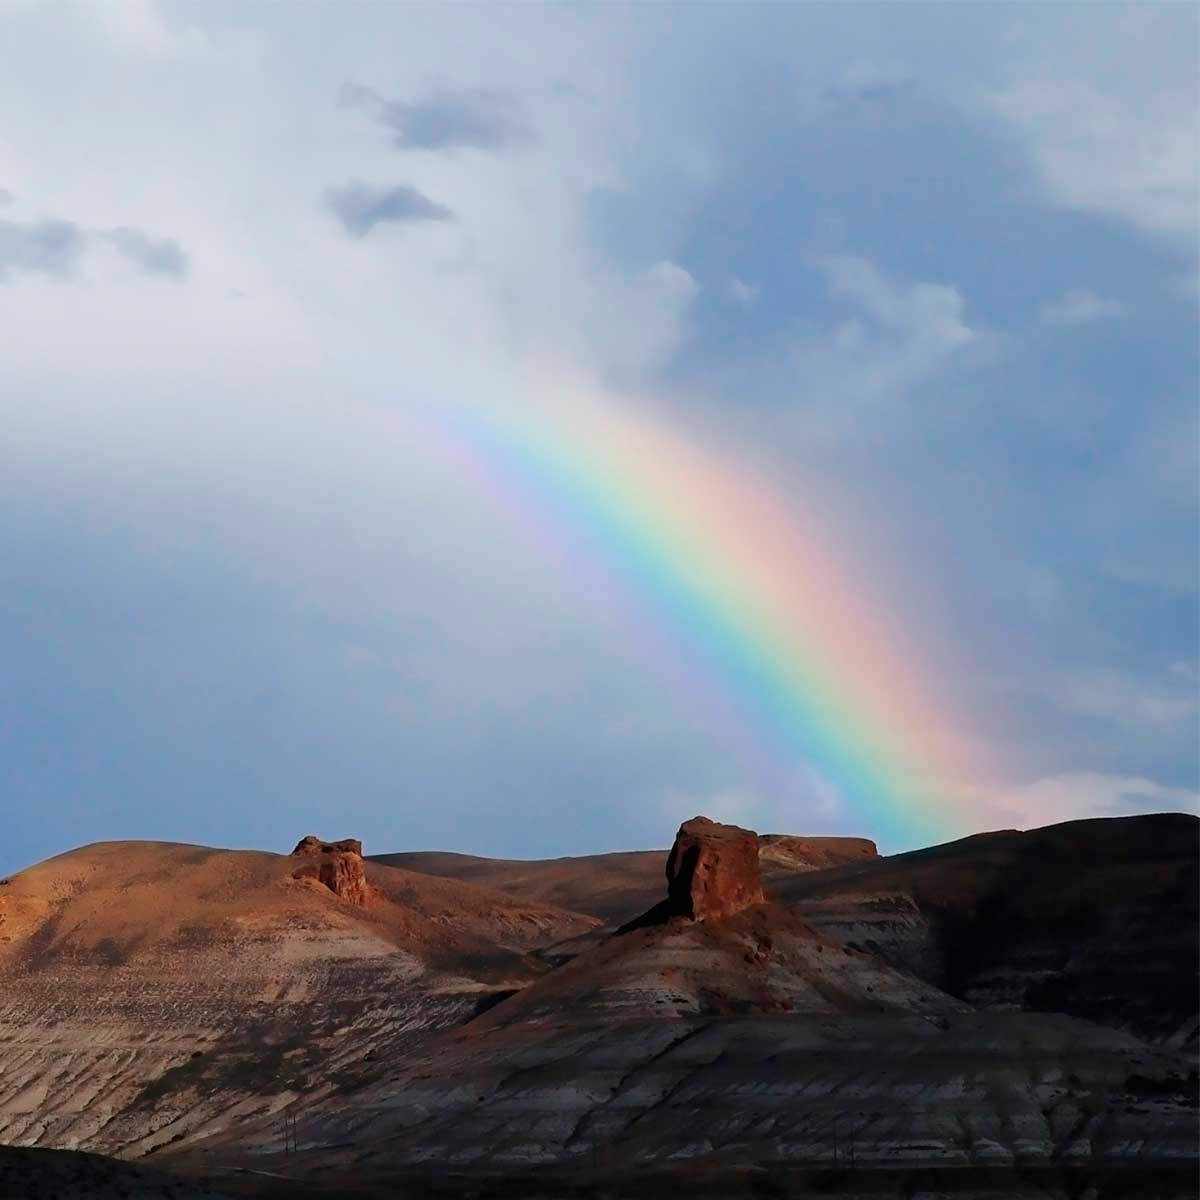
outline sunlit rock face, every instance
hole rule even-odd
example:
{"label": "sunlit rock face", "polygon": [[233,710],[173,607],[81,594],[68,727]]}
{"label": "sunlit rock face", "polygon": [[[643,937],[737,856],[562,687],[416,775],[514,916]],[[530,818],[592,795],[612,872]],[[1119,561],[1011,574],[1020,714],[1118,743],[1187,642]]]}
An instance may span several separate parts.
{"label": "sunlit rock face", "polygon": [[292,873],[295,879],[314,878],[345,902],[365,907],[369,899],[369,890],[363,865],[361,840],[346,839],[327,844],[311,834],[301,839],[292,854],[312,860]]}
{"label": "sunlit rock face", "polygon": [[759,864],[759,846],[757,834],[736,826],[721,824],[699,815],[680,826],[667,862],[668,901],[672,914],[696,920],[720,919],[764,901]]}

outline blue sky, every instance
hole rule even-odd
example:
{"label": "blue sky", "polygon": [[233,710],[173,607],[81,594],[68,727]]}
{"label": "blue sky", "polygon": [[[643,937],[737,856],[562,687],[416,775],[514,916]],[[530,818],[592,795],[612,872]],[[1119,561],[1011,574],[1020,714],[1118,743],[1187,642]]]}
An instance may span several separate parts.
{"label": "blue sky", "polygon": [[430,451],[409,415],[415,405],[519,396],[540,377],[625,396],[774,485],[797,507],[819,493],[851,536],[847,556],[922,648],[921,672],[1004,769],[979,785],[978,828],[1036,824],[1078,816],[1196,807],[1198,781],[1197,10],[1188,4],[462,6],[0,1],[0,793],[7,823],[0,872],[97,838],[146,837],[285,849],[303,833],[361,837],[376,851],[433,847],[521,857],[667,844],[678,820],[700,811],[770,830],[871,834],[862,814],[831,797],[773,791],[620,627],[584,603],[565,565]]}

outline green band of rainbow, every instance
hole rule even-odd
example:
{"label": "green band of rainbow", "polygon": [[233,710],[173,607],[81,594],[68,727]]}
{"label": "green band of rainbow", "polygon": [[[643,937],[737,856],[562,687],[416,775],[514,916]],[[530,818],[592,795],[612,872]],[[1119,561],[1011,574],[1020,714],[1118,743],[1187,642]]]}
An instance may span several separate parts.
{"label": "green band of rainbow", "polygon": [[900,637],[866,601],[864,587],[851,585],[845,563],[820,536],[818,520],[784,501],[740,462],[726,461],[646,416],[615,402],[578,398],[569,406],[443,409],[440,420],[481,471],[521,498],[529,515],[591,567],[589,586],[614,586],[631,596],[680,672],[703,682],[706,702],[720,711],[741,751],[773,764],[774,785],[796,791],[796,830],[803,830],[808,816],[800,780],[813,771],[833,785],[850,814],[892,849],[964,833],[970,818],[953,793],[968,771],[960,743],[918,685],[912,655],[902,654]]}

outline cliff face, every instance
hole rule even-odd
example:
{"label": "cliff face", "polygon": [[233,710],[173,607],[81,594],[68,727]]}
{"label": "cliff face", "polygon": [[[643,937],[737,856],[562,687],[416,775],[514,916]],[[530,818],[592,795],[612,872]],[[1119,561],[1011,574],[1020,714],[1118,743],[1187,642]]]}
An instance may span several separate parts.
{"label": "cliff face", "polygon": [[735,826],[716,823],[699,815],[681,825],[667,861],[668,901],[670,913],[696,920],[721,919],[764,900],[760,875],[758,838],[755,833]]}

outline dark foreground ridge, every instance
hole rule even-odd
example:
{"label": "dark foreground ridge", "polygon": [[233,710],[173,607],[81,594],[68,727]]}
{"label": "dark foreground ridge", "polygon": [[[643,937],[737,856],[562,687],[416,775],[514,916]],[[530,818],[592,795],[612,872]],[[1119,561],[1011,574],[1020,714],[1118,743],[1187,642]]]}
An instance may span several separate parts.
{"label": "dark foreground ridge", "polygon": [[232,1200],[248,1196],[260,1200],[343,1200],[580,1200],[656,1200],[682,1192],[699,1200],[748,1200],[752,1198],[837,1197],[841,1200],[912,1200],[917,1197],[947,1200],[1077,1200],[1081,1197],[1153,1197],[1157,1200],[1191,1200],[1196,1194],[1194,1173],[1188,1165],[1107,1169],[1085,1165],[1019,1168],[990,1167],[880,1170],[850,1164],[818,1169],[763,1165],[730,1169],[700,1166],[616,1170],[595,1165],[486,1173],[448,1170],[370,1174],[347,1180],[289,1177],[284,1163],[280,1170],[223,1168],[190,1176],[161,1171],[83,1152],[0,1148],[0,1200],[108,1200],[123,1196],[146,1200]]}
{"label": "dark foreground ridge", "polygon": [[697,818],[680,827],[672,850],[525,863],[423,853],[364,859],[358,842],[304,838],[291,855],[154,843],[105,843],[76,850],[17,874],[0,891],[0,1142],[0,1196],[154,1196],[663,1197],[822,1196],[1172,1200],[1197,1194],[1197,819],[1167,814],[995,833],[884,859],[867,840],[767,836]]}

